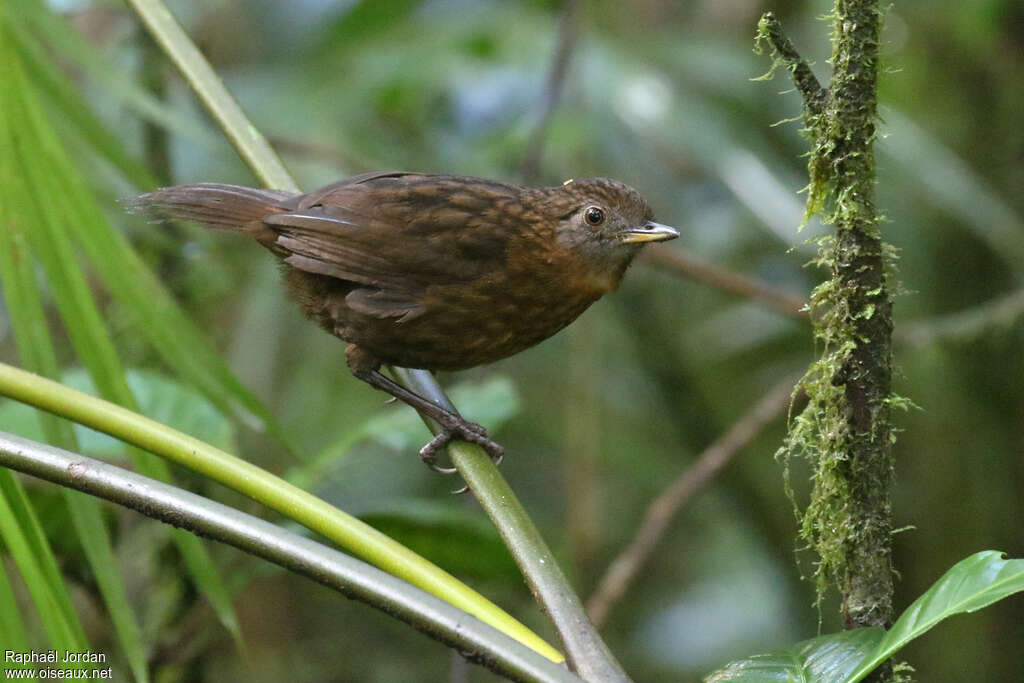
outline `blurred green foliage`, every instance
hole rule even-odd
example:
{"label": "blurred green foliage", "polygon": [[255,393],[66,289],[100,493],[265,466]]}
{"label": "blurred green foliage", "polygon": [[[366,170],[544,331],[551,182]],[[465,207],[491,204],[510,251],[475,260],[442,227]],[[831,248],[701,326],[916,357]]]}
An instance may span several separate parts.
{"label": "blurred green foliage", "polygon": [[[895,539],[900,610],[959,559],[989,547],[1024,556],[1020,492],[1024,486],[1024,305],[977,317],[951,335],[943,317],[1019,292],[1024,270],[1024,86],[1024,7],[1009,0],[896,2],[885,17],[877,169],[885,239],[899,249],[895,390],[923,408],[898,417],[896,526],[914,525]],[[409,445],[351,436],[398,409],[347,375],[340,343],[309,324],[283,299],[269,255],[254,245],[187,226],[170,232],[121,213],[114,199],[134,192],[131,166],[100,133],[105,128],[137,160],[156,159],[153,144],[168,145],[172,181],[256,182],[202,114],[170,66],[163,69],[167,99],[151,103],[130,88],[150,47],[131,13],[116,3],[71,0],[54,3],[108,64],[98,70],[60,49],[60,65],[89,103],[79,119],[53,95],[81,170],[117,225],[279,422],[294,452],[239,423],[234,435],[245,458],[282,473],[341,442],[351,446],[313,483],[320,496],[369,519],[452,570],[541,633],[553,635],[470,501],[448,496],[453,483],[421,467]],[[814,251],[804,242],[824,229],[813,222],[800,234],[807,149],[797,123],[772,125],[799,114],[800,102],[787,81],[753,82],[770,64],[751,50],[759,13],[773,9],[823,81],[828,74],[828,2],[597,0],[582,5],[579,40],[542,155],[542,182],[601,174],[639,187],[664,222],[682,228],[684,237],[671,245],[805,296],[823,274],[804,266]],[[171,6],[306,190],[356,172],[388,168],[453,172],[514,180],[535,123],[557,41],[560,2],[448,0],[181,2]],[[809,327],[698,283],[638,263],[623,285],[563,334],[517,357],[458,376],[473,385],[499,376],[512,381],[520,407],[496,433],[509,452],[503,471],[586,597],[616,553],[630,540],[648,502],[772,385],[814,359]],[[687,506],[604,630],[611,646],[637,681],[694,680],[729,659],[791,645],[818,632],[813,586],[799,579],[811,558],[794,559],[795,523],[774,455],[785,429],[780,418]],[[447,650],[398,624],[311,584],[218,550],[230,573],[250,662],[244,662],[212,615],[160,567],[148,566],[131,590],[152,592],[140,617],[157,680],[444,681],[452,663]],[[1024,628],[1019,595],[972,616],[946,622],[903,651],[923,680],[1010,681],[1019,676]],[[91,280],[125,366],[164,371],[166,362],[141,340],[136,315]],[[118,554],[125,562],[144,534],[165,532],[118,513]],[[64,571],[69,581],[93,589],[83,561],[72,554]],[[7,318],[0,317],[0,359],[18,361]],[[109,625],[88,621],[90,642],[110,643]],[[834,603],[820,613],[825,632],[838,629]],[[30,38],[52,48],[62,40],[41,32]],[[167,127],[163,138],[143,134],[150,124]]]}

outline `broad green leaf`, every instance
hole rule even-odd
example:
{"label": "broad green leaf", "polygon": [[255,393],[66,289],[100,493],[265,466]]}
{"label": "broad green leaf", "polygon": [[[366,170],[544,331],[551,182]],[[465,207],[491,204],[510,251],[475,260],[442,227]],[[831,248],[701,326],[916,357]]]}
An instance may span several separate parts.
{"label": "broad green leaf", "polygon": [[856,683],[912,640],[926,632],[940,621],[955,614],[975,611],[1015,593],[1024,591],[1024,559],[1004,560],[999,551],[982,551],[963,560],[955,565],[927,591],[910,605],[887,633],[879,628],[864,628],[818,637],[799,644],[790,650],[756,656],[733,662],[704,679],[710,683],[726,681],[741,681],[745,683],[762,683],[790,681],[802,683]]}
{"label": "broad green leaf", "polygon": [[[455,386],[451,392],[453,402],[460,407],[467,419],[486,425],[489,429],[496,430],[520,409],[519,398],[510,379],[504,376],[495,376],[478,383],[463,383]],[[370,438],[400,451],[420,446],[425,434],[425,428],[415,411],[403,405],[396,405],[394,410],[385,410],[359,427],[356,434],[358,440]]]}
{"label": "broad green leaf", "polygon": [[398,23],[421,4],[420,0],[362,0],[349,7],[331,30],[331,43],[336,44],[349,45],[371,39],[373,35]]}
{"label": "broad green leaf", "polygon": [[[232,424],[216,407],[194,388],[155,371],[129,368],[126,373],[127,383],[138,403],[139,412],[155,420],[189,434],[216,447],[229,451],[234,451],[234,429]],[[83,450],[90,446],[99,451],[123,450],[124,442],[77,425],[83,434],[92,435],[88,444],[83,440]],[[96,393],[95,387],[88,374],[80,367],[63,372],[61,380],[63,384],[87,393]]]}
{"label": "broad green leaf", "polygon": [[733,662],[706,677],[706,683],[738,682],[751,683],[839,683],[846,680],[849,675],[874,649],[885,633],[881,628],[862,628],[818,637],[799,643],[789,650],[755,656]]}
{"label": "broad green leaf", "polygon": [[846,681],[853,683],[860,680],[910,641],[926,632],[942,620],[956,614],[973,612],[1018,592],[1024,591],[1024,559],[1004,560],[1000,551],[981,551],[957,563],[930,588],[909,606],[886,634],[869,658]]}
{"label": "broad green leaf", "polygon": [[[127,379],[143,413],[152,418],[196,437],[205,442],[227,451],[235,451],[235,430],[232,422],[205,397],[191,386],[154,371],[144,370],[128,370]],[[74,376],[68,378],[71,386],[76,386]]]}

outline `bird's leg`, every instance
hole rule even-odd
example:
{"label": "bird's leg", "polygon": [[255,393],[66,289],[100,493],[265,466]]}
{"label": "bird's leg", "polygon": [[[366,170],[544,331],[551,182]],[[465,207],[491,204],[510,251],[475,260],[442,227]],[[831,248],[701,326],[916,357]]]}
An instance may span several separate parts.
{"label": "bird's leg", "polygon": [[420,457],[430,468],[443,473],[454,473],[456,469],[438,466],[436,461],[440,452],[451,440],[461,440],[476,444],[482,447],[496,464],[502,460],[504,451],[502,446],[488,437],[486,429],[479,424],[471,422],[433,402],[411,391],[375,370],[361,370],[353,373],[357,377],[375,388],[386,392],[434,420],[441,426],[442,431],[420,449]]}
{"label": "bird's leg", "polygon": [[486,429],[480,425],[466,420],[459,415],[415,393],[379,372],[379,362],[364,351],[351,344],[346,352],[349,367],[353,375],[377,389],[387,393],[436,421],[443,430],[420,449],[420,457],[428,467],[436,471],[448,474],[456,472],[455,468],[442,467],[436,463],[441,450],[453,440],[460,440],[480,445],[496,465],[500,463],[504,454],[503,447],[488,437]]}

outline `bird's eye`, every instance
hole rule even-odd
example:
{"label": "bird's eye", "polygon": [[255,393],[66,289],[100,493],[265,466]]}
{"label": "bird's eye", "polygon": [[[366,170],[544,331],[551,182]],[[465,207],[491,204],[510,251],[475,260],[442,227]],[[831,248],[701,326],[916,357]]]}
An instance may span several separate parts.
{"label": "bird's eye", "polygon": [[600,225],[605,220],[605,213],[601,208],[594,206],[587,208],[584,214],[584,218],[589,225],[594,226]]}

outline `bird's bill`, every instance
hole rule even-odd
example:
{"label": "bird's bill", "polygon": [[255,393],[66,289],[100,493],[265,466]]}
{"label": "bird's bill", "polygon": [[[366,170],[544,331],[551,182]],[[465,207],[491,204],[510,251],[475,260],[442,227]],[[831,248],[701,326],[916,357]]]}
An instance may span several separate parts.
{"label": "bird's bill", "polygon": [[624,230],[619,233],[620,240],[625,243],[640,243],[664,241],[674,239],[679,237],[679,232],[675,229],[669,226],[652,221],[650,221],[642,226]]}

